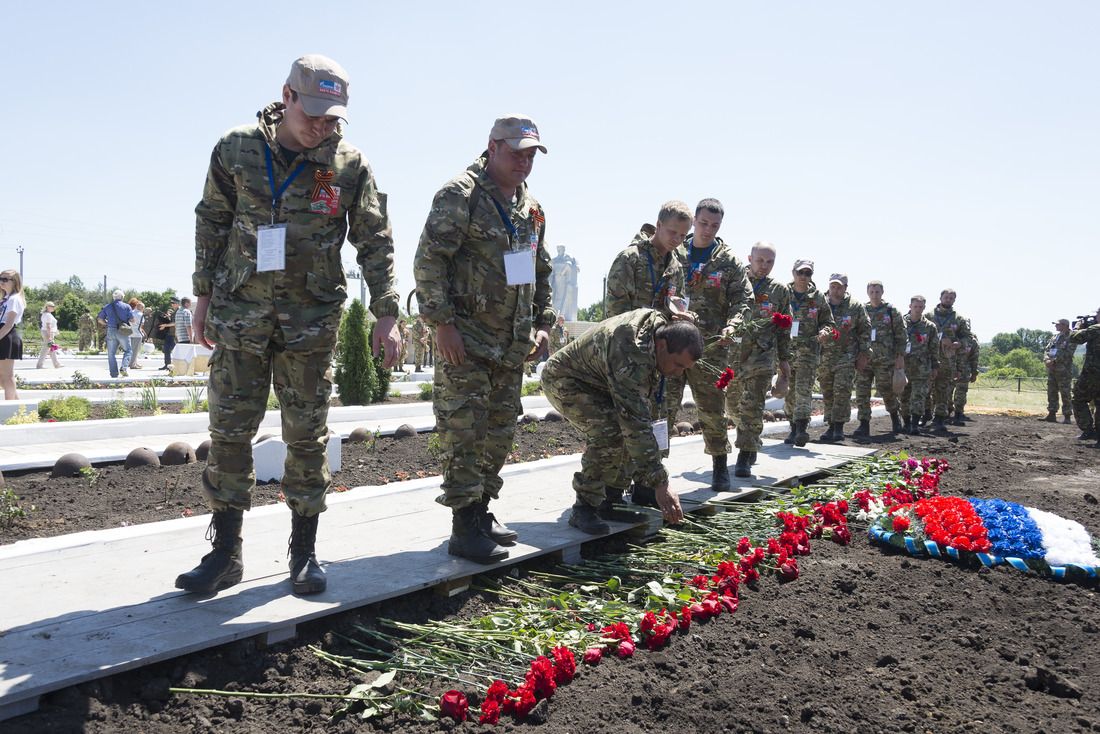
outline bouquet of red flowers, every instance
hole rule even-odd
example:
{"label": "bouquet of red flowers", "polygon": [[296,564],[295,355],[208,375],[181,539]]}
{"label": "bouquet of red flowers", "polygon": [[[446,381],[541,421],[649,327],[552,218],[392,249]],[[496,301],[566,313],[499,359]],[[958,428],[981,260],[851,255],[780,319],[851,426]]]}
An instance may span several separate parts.
{"label": "bouquet of red flowers", "polygon": [[771,322],[778,327],[783,329],[790,328],[792,324],[792,317],[779,313],[775,313],[772,316]]}
{"label": "bouquet of red flowers", "polygon": [[735,376],[734,370],[726,367],[719,377],[716,383],[716,387],[723,390],[727,387]]}

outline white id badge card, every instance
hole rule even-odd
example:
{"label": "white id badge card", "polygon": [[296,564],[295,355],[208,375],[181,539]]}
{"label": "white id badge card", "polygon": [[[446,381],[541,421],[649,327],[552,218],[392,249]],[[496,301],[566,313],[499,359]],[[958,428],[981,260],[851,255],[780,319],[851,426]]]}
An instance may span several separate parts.
{"label": "white id badge card", "polygon": [[873,328],[872,327],[870,339],[872,342],[876,341],[877,329]]}
{"label": "white id badge card", "polygon": [[790,335],[793,339],[793,337],[797,337],[799,333],[800,321],[794,321],[790,328]]}
{"label": "white id badge card", "polygon": [[664,451],[669,449],[669,441],[668,424],[667,419],[664,419],[652,422],[652,430],[658,446],[659,450]]}
{"label": "white id badge card", "polygon": [[912,342],[907,342],[905,353],[907,354],[911,353]]}
{"label": "white id badge card", "polygon": [[259,226],[257,233],[257,272],[274,271],[285,270],[286,240],[287,225],[283,224]]}
{"label": "white id badge card", "polygon": [[535,283],[535,273],[534,260],[530,251],[525,251],[508,252],[504,254],[504,260],[507,284],[511,286],[531,283]]}
{"label": "white id badge card", "polygon": [[1056,356],[1057,352],[1057,348],[1051,348],[1049,351],[1049,356],[1053,357]]}

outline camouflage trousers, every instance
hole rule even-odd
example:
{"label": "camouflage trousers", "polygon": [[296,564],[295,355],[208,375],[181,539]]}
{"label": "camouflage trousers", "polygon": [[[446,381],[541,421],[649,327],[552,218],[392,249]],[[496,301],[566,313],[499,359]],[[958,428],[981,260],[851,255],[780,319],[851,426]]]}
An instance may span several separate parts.
{"label": "camouflage trousers", "polygon": [[824,401],[824,416],[826,425],[833,422],[844,423],[850,420],[851,411],[852,386],[855,373],[855,368],[853,364],[842,363],[831,366],[822,366],[819,377]]}
{"label": "camouflage trousers", "polygon": [[931,393],[932,409],[936,417],[946,417],[951,401],[952,392],[954,387],[954,375],[955,371],[953,367],[948,367],[937,370],[937,377],[932,380]]}
{"label": "camouflage trousers", "polygon": [[858,411],[857,416],[858,420],[863,421],[870,420],[872,416],[870,402],[872,394],[872,380],[883,400],[888,413],[897,413],[899,405],[898,397],[893,391],[894,362],[891,360],[887,362],[871,363],[863,370],[856,372],[855,377],[856,402]]}
{"label": "camouflage trousers", "polygon": [[771,385],[772,373],[767,373],[741,378],[734,378],[726,389],[726,411],[738,429],[734,447],[740,450],[756,452],[762,449],[763,413],[767,392]]}
{"label": "camouflage trousers", "polygon": [[816,378],[816,363],[795,363],[791,362],[792,375],[790,381],[790,388],[785,399],[784,409],[789,420],[800,420],[812,418],[812,399],[814,383]]}
{"label": "camouflage trousers", "polygon": [[674,422],[682,400],[685,382],[690,385],[705,442],[705,454],[710,455],[725,455],[730,453],[731,448],[728,438],[728,425],[725,414],[725,393],[716,386],[717,375],[701,364],[726,366],[728,359],[727,348],[714,345],[706,350],[701,360],[686,370],[682,376],[666,378],[666,385],[669,422]]}
{"label": "camouflage trousers", "polygon": [[444,504],[456,509],[480,502],[485,495],[496,500],[503,483],[500,472],[511,450],[517,419],[522,411],[521,390],[524,370],[520,367],[505,367],[497,363],[471,356],[468,352],[462,365],[456,365],[441,359],[434,372],[433,406],[440,443],[443,480]]}
{"label": "camouflage trousers", "polygon": [[1053,414],[1058,412],[1059,402],[1059,396],[1061,399],[1063,414],[1068,417],[1072,410],[1071,390],[1072,382],[1072,370],[1056,370],[1048,371],[1047,380],[1048,411]]}
{"label": "camouflage trousers", "polygon": [[905,416],[916,415],[923,415],[930,391],[931,369],[919,369],[907,359],[905,368],[908,382],[900,397],[899,402],[901,414]]}
{"label": "camouflage trousers", "polygon": [[207,466],[202,475],[202,494],[213,511],[231,508],[246,510],[251,507],[251,495],[256,483],[251,443],[265,414],[269,392],[273,388],[281,406],[282,434],[287,450],[281,487],[287,504],[299,515],[312,516],[326,510],[326,494],[332,483],[326,448],[328,433],[327,422],[331,384],[328,374],[332,352],[309,352],[269,349],[264,355],[218,347],[211,356],[208,389],[211,442]]}
{"label": "camouflage trousers", "polygon": [[92,332],[89,330],[82,330],[78,332],[78,351],[87,351],[92,343]]}
{"label": "camouflage trousers", "polygon": [[425,363],[426,349],[423,344],[416,342],[414,344],[414,362],[416,371],[420,372]]}
{"label": "camouflage trousers", "polygon": [[590,386],[570,378],[552,380],[544,379],[542,383],[543,391],[550,403],[579,431],[585,436],[586,446],[581,459],[581,470],[574,473],[572,485],[577,497],[593,507],[600,504],[609,493],[620,495],[629,487],[631,478],[626,469],[627,454],[624,447],[623,432],[617,418],[619,411],[608,393],[594,391]]}
{"label": "camouflage trousers", "polygon": [[967,403],[970,380],[972,374],[968,366],[960,371],[960,376],[958,380],[953,383],[952,403],[956,414],[964,412],[965,407]]}
{"label": "camouflage trousers", "polygon": [[1076,423],[1083,432],[1093,430],[1096,426],[1093,410],[1097,409],[1100,413],[1100,372],[1081,372],[1074,385],[1073,390],[1072,402]]}

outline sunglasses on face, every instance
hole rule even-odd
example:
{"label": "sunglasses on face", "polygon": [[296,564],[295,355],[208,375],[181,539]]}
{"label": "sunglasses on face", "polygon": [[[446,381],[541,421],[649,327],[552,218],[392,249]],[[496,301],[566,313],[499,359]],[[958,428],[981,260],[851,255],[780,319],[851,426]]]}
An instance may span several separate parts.
{"label": "sunglasses on face", "polygon": [[805,277],[810,277],[813,275],[813,271],[809,270],[800,270],[796,272],[797,275]]}
{"label": "sunglasses on face", "polygon": [[10,277],[0,276],[0,282],[11,282],[12,279]]}

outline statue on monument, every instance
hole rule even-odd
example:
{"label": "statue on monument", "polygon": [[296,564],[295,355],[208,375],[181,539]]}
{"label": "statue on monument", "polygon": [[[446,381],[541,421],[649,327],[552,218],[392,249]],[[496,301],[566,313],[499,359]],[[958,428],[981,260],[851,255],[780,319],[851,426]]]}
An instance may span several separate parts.
{"label": "statue on monument", "polygon": [[558,255],[552,259],[553,277],[552,285],[553,295],[552,305],[555,311],[569,321],[575,321],[578,313],[578,282],[579,266],[575,258],[566,254],[564,245],[557,245]]}

